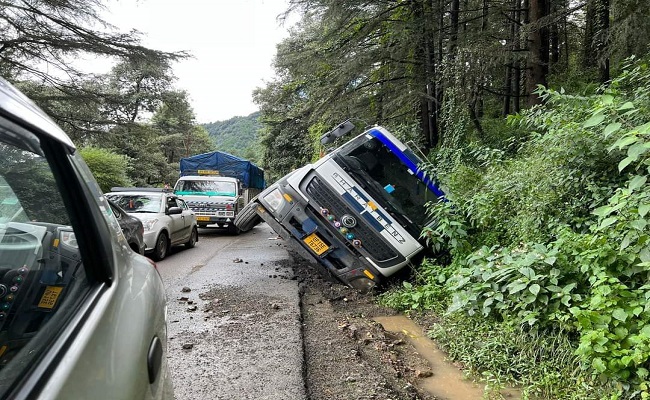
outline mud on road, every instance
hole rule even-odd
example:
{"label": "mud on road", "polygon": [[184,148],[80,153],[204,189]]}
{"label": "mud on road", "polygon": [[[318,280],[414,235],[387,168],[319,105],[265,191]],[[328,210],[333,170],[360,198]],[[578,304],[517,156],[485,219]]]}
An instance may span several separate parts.
{"label": "mud on road", "polygon": [[435,397],[417,388],[418,381],[431,375],[430,367],[407,341],[403,334],[389,332],[372,319],[376,317],[394,315],[396,311],[377,305],[373,295],[364,295],[342,285],[324,280],[305,262],[296,256],[293,268],[301,283],[301,306],[305,359],[305,370],[307,398],[311,400],[375,399],[380,400],[420,399],[429,400]]}

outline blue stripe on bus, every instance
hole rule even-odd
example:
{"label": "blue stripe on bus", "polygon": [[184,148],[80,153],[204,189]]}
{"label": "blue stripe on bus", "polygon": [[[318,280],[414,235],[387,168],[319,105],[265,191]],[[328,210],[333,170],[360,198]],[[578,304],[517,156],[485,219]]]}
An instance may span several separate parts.
{"label": "blue stripe on bus", "polygon": [[361,213],[364,209],[364,208],[352,195],[347,192],[344,192],[342,196],[357,212]]}
{"label": "blue stripe on bus", "polygon": [[361,214],[378,232],[380,232],[384,230],[384,226],[375,219],[371,214],[366,212]]}
{"label": "blue stripe on bus", "polygon": [[425,177],[423,172],[417,166],[412,158],[416,157],[411,153],[412,157],[411,159],[380,131],[376,129],[372,129],[367,133],[376,138],[390,149],[390,151],[394,153],[419,179],[427,185],[427,186],[436,196],[444,198],[445,195],[429,177]]}

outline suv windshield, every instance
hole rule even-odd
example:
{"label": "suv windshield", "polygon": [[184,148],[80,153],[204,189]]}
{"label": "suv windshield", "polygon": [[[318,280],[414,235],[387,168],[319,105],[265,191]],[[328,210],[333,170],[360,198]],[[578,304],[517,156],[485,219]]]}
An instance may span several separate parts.
{"label": "suv windshield", "polygon": [[237,193],[237,189],[236,184],[232,182],[220,181],[198,180],[180,180],[176,185],[173,192],[178,195],[194,195],[217,196],[226,196],[235,197]]}
{"label": "suv windshield", "polygon": [[437,199],[435,195],[427,189],[426,185],[419,179],[400,161],[398,157],[376,138],[365,136],[360,136],[340,150],[334,159],[342,168],[355,177],[369,194],[386,199],[387,211],[412,233],[417,238],[428,219],[424,210],[424,204],[429,201]]}
{"label": "suv windshield", "polygon": [[105,196],[117,204],[128,213],[157,213],[161,212],[162,194],[122,194],[110,193]]}

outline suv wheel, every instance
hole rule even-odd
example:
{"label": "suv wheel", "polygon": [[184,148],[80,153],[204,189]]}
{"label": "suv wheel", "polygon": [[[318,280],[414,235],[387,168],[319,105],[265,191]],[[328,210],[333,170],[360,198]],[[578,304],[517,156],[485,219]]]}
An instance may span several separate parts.
{"label": "suv wheel", "polygon": [[189,248],[193,248],[198,240],[198,229],[195,227],[194,227],[191,232],[189,240],[185,243],[185,247]]}
{"label": "suv wheel", "polygon": [[166,232],[161,232],[156,241],[156,242],[153,254],[154,261],[158,261],[164,259],[167,254],[169,246],[169,241]]}

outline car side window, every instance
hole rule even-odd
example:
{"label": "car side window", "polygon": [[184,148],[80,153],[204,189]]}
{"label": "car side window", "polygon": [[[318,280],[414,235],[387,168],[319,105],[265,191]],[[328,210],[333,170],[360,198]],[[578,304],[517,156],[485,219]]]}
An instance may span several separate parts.
{"label": "car side window", "polygon": [[188,208],[184,200],[180,199],[176,199],[178,206],[182,208],[183,210],[187,210]]}
{"label": "car side window", "polygon": [[168,210],[173,207],[178,207],[176,199],[172,197],[168,197],[167,200],[167,210]]}
{"label": "car side window", "polygon": [[34,145],[22,145],[19,136],[0,126],[0,397],[2,397],[22,379],[29,369],[48,349],[62,331],[85,297],[92,285],[86,274],[74,229],[70,225],[70,217],[58,188],[53,170],[45,157]]}

